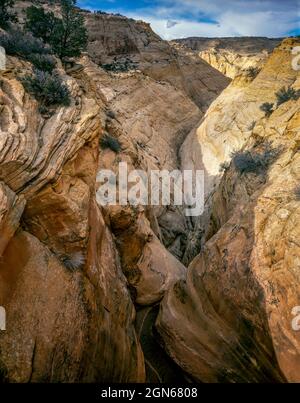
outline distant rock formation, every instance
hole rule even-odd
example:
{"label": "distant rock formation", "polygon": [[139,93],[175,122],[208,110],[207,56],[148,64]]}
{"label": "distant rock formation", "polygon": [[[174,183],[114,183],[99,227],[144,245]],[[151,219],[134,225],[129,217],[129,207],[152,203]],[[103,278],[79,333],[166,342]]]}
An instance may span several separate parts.
{"label": "distant rock formation", "polygon": [[212,66],[228,77],[233,78],[242,72],[241,71],[253,68],[261,68],[274,48],[280,44],[281,39],[276,39],[260,37],[215,38],[203,38],[194,37],[190,38],[180,39],[171,42],[182,45],[192,50],[202,59],[206,61]]}

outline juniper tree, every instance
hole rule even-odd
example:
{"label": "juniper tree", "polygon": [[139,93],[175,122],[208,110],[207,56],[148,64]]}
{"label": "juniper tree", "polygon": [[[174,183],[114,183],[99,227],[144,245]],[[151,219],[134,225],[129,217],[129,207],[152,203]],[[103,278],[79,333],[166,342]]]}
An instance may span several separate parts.
{"label": "juniper tree", "polygon": [[14,22],[17,20],[16,15],[10,10],[13,8],[14,4],[14,0],[0,0],[0,27],[5,28],[7,28],[9,24],[9,22]]}
{"label": "juniper tree", "polygon": [[45,42],[51,45],[55,43],[57,33],[59,25],[62,23],[60,19],[55,16],[53,12],[46,12],[43,8],[39,7],[31,6],[26,11],[26,16],[25,29],[29,31],[36,37],[40,38]]}
{"label": "juniper tree", "polygon": [[76,2],[75,0],[61,0],[61,18],[56,17],[52,11],[48,12],[41,8],[32,6],[27,11],[27,19],[25,25],[26,29],[32,32],[36,36],[42,39],[51,46],[55,54],[62,59],[65,57],[78,57],[86,47],[87,43],[87,31],[84,25],[84,17],[75,6]]}
{"label": "juniper tree", "polygon": [[80,56],[81,52],[86,48],[87,42],[87,31],[84,25],[84,17],[80,13],[75,7],[76,1],[74,0],[61,0],[61,7],[62,17],[61,24],[58,24],[55,35],[57,40],[56,43],[51,44],[55,52],[60,58],[66,57],[76,57]]}

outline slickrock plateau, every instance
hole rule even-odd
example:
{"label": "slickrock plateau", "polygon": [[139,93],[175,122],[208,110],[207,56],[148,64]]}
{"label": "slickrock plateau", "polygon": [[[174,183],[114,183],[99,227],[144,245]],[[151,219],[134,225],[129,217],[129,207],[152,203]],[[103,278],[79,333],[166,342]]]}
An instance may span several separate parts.
{"label": "slickrock plateau", "polygon": [[[300,206],[299,191],[300,167],[300,73],[292,68],[292,49],[300,44],[299,39],[235,38],[196,38],[167,42],[154,33],[149,24],[118,15],[77,10],[83,18],[87,33],[87,48],[79,57],[55,58],[57,76],[70,96],[70,103],[47,108],[27,89],[26,76],[36,74],[33,61],[6,48],[6,68],[0,71],[0,306],[6,310],[6,331],[0,331],[0,382],[199,382],[300,382],[300,333],[292,328],[293,308],[300,305]],[[100,171],[109,170],[117,174],[121,162],[126,162],[129,170],[143,170],[149,179],[151,171],[204,170],[205,210],[199,217],[186,217],[184,206],[168,205],[101,205],[98,194]],[[13,28],[23,29],[26,10],[33,2],[20,0],[16,5],[18,21]],[[61,17],[60,1],[34,3]],[[276,95],[283,87],[291,89],[291,98],[276,103]],[[274,106],[265,113],[260,105],[269,102]]]}

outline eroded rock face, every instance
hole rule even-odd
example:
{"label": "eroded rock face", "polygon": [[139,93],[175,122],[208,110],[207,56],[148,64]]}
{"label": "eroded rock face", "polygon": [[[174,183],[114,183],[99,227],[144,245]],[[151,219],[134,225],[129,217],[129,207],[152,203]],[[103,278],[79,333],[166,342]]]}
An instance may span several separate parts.
{"label": "eroded rock face", "polygon": [[[19,72],[31,72],[31,65],[17,58],[9,57],[6,69],[0,76],[0,303],[7,310],[7,331],[0,334],[0,377],[1,381],[36,382],[138,382],[148,380],[157,381],[191,379],[210,382],[265,381],[299,381],[299,340],[291,327],[291,309],[299,303],[299,253],[298,242],[299,203],[293,195],[299,179],[299,101],[290,101],[282,105],[267,120],[259,108],[262,102],[274,102],[276,92],[283,84],[299,89],[299,80],[289,64],[290,49],[298,43],[290,39],[277,49],[256,78],[241,73],[218,99],[214,100],[230,81],[187,48],[163,41],[146,24],[115,15],[94,14],[83,11],[90,38],[88,53],[76,60],[69,60],[65,71],[60,64],[59,73],[70,89],[72,100],[71,106],[58,108],[46,117],[39,114],[37,102],[25,92],[18,78]],[[200,218],[186,218],[183,209],[172,206],[100,206],[96,194],[99,184],[96,178],[102,168],[117,172],[120,162],[128,162],[128,170],[201,169],[205,170],[206,210]],[[269,143],[278,153],[266,172],[239,173],[231,162],[231,152],[243,149],[260,154]],[[256,50],[245,44],[235,45],[248,48],[240,56],[233,45],[232,69],[263,65],[272,46],[263,41]],[[116,138],[121,146],[119,152],[102,146],[101,139],[106,135]],[[21,23],[24,10],[32,2],[17,2]],[[42,2],[45,7],[60,13],[57,2]],[[179,368],[172,362],[157,345],[159,339]],[[122,72],[109,69],[114,64],[125,67]],[[157,326],[160,336],[153,326],[161,302]],[[223,177],[220,172],[221,163],[228,164]],[[226,75],[235,75],[229,66],[224,66]],[[186,266],[201,251],[186,271]]]}
{"label": "eroded rock face", "polygon": [[[291,48],[299,44],[296,40],[287,39],[274,52],[262,71],[254,81],[249,84],[235,83],[212,105],[198,131],[199,142],[206,147],[202,154],[202,160],[209,173],[211,158],[205,159],[205,152],[214,157],[216,170],[228,149],[224,142],[234,149],[250,150],[253,155],[258,155],[265,148],[271,146],[275,157],[267,169],[243,173],[232,163],[213,192],[210,186],[210,197],[207,202],[206,241],[201,252],[189,266],[186,281],[177,282],[163,300],[157,323],[157,328],[171,357],[196,380],[208,382],[240,382],[284,381],[299,382],[300,349],[299,336],[292,328],[292,310],[300,302],[299,251],[299,200],[294,193],[299,180],[300,159],[299,150],[299,116],[300,100],[291,100],[278,106],[269,118],[260,116],[248,135],[244,130],[262,103],[274,100],[276,90],[284,85],[290,85],[299,90],[299,77],[291,65]],[[239,105],[239,112],[235,106]]]}
{"label": "eroded rock face", "polygon": [[229,80],[202,60],[188,52],[183,52],[162,39],[153,32],[149,24],[113,14],[99,14],[85,13],[86,23],[89,34],[89,41],[88,52],[93,61],[104,66],[114,64],[121,66],[127,64],[140,70],[157,81],[164,81],[181,90],[185,93],[199,106],[201,110],[205,111],[213,99],[229,84]]}
{"label": "eroded rock face", "polygon": [[[2,258],[1,267],[1,305],[6,307],[7,314],[7,330],[1,334],[1,370],[2,380],[13,382],[86,382],[103,380],[110,381],[142,381],[144,377],[143,358],[132,323],[134,312],[120,269],[114,259],[113,244],[105,229],[106,234],[98,233],[91,242],[91,252],[88,258],[88,264],[92,265],[92,273],[70,273],[62,263],[36,238],[25,232],[19,232],[10,242]],[[109,265],[111,271],[108,279],[105,269]],[[99,245],[99,237],[103,237],[103,241]],[[107,255],[103,259],[103,252]],[[98,255],[94,253],[96,248]]]}
{"label": "eroded rock face", "polygon": [[[199,120],[201,113],[189,98],[179,91],[175,91],[171,85],[158,83],[153,80],[138,73],[131,73],[113,77],[107,76],[101,78],[97,69],[90,64],[89,69],[94,72],[94,82],[101,80],[101,85],[111,89],[111,93],[104,92],[109,100],[109,107],[114,117],[107,120],[105,129],[109,135],[118,136],[122,149],[118,154],[109,149],[102,150],[99,163],[99,169],[111,169],[118,175],[120,162],[127,162],[128,171],[139,168],[150,174],[151,169],[159,170],[164,169],[172,170],[178,168],[177,152],[182,142],[191,129],[191,125]],[[130,283],[133,297],[138,304],[148,305],[159,301],[171,284],[185,275],[185,267],[169,252],[164,248],[164,235],[160,228],[161,223],[168,215],[168,208],[163,206],[139,208],[135,208],[127,206],[109,206],[104,209],[108,214],[121,256],[122,267]],[[182,220],[182,232],[178,233],[175,222],[170,222],[169,231],[173,232],[168,239],[168,247],[172,248],[177,239],[183,238],[188,230],[183,212],[179,210],[174,213],[177,220]],[[171,99],[174,107],[171,111],[168,104]]]}
{"label": "eroded rock face", "polygon": [[297,74],[291,64],[292,58],[291,51],[294,45],[292,39],[286,39],[279,48],[275,49],[272,55],[268,60],[264,68],[255,79],[251,78],[246,75],[239,75],[210,106],[197,130],[192,130],[181,147],[180,154],[183,169],[203,169],[205,173],[205,195],[209,196],[219,180],[221,164],[228,164],[231,160],[232,153],[243,148],[249,139],[260,132],[264,114],[259,107],[265,102],[276,103],[276,92],[283,86],[287,87],[294,84]]}
{"label": "eroded rock face", "polygon": [[[17,77],[18,71],[30,72],[30,64],[9,56],[7,69],[1,76],[1,139],[2,143],[0,172],[3,206],[1,220],[1,247],[3,251],[0,303],[6,310],[10,330],[1,336],[1,372],[3,380],[24,382],[33,381],[143,381],[145,376],[143,355],[133,326],[135,311],[131,300],[144,305],[157,303],[173,283],[185,276],[185,268],[163,245],[159,222],[169,212],[164,208],[132,214],[133,218],[128,227],[122,227],[123,210],[116,217],[113,211],[104,211],[105,221],[95,199],[97,171],[106,166],[113,169],[121,157],[133,167],[146,169],[178,169],[177,153],[186,136],[203,114],[183,90],[179,90],[167,82],[159,82],[139,72],[112,75],[105,72],[85,56],[66,72],[60,67],[60,73],[70,90],[72,97],[71,106],[57,109],[51,116],[43,117],[38,111],[38,104],[25,91]],[[106,132],[119,138],[123,149],[119,157],[109,150],[102,151],[99,158],[99,138]],[[172,247],[183,234],[169,227],[168,246]],[[117,246],[113,241],[111,230],[118,235]],[[184,217],[179,210],[176,215],[180,221]],[[108,118],[108,110],[113,110],[112,118]],[[25,317],[22,326],[19,316]],[[19,345],[12,351],[13,344]]]}
{"label": "eroded rock face", "polygon": [[[85,19],[85,23],[88,31],[88,45],[87,52],[93,62],[111,71],[115,71],[115,67],[124,71],[138,70],[157,81],[167,82],[177,89],[179,89],[192,99],[197,106],[204,112],[210,104],[229,83],[229,79],[191,52],[182,51],[161,38],[154,32],[149,24],[143,21],[139,21],[117,14],[112,14],[101,12],[91,12],[87,10],[79,10]],[[39,5],[59,16],[60,12],[59,1],[40,0]],[[27,7],[32,6],[32,1],[18,1],[16,5],[19,21],[24,22],[24,11]]]}
{"label": "eroded rock face", "polygon": [[[143,381],[145,376],[143,355],[134,328],[135,311],[120,264],[117,250],[110,231],[96,202],[95,187],[99,151],[98,147],[99,137],[103,131],[104,102],[92,90],[86,96],[74,78],[64,75],[72,94],[72,106],[58,108],[50,118],[45,119],[39,114],[37,103],[26,93],[16,77],[18,60],[11,58],[9,68],[1,77],[1,161],[0,165],[1,185],[1,222],[0,305],[6,308],[7,316],[7,330],[0,335],[1,380],[13,382],[50,382]],[[88,74],[82,78],[88,84]]]}
{"label": "eroded rock face", "polygon": [[117,237],[117,243],[120,251],[122,267],[131,286],[132,296],[136,303],[140,305],[150,305],[160,301],[164,294],[176,281],[185,277],[186,269],[163,245],[151,229],[151,225],[146,216],[147,212],[142,209],[135,210],[131,208],[124,209],[118,208],[109,208],[110,219],[114,233]]}
{"label": "eroded rock face", "polygon": [[192,38],[180,39],[173,42],[183,45],[192,50],[202,59],[228,77],[234,78],[244,70],[251,68],[261,68],[275,47],[280,44],[280,39],[261,38],[257,37],[253,38],[245,37],[246,38],[241,37],[237,38]]}
{"label": "eroded rock face", "polygon": [[2,182],[0,184],[0,204],[1,208],[0,213],[0,255],[2,255],[7,245],[17,229],[19,225],[19,221],[24,209],[26,203],[24,197],[19,197],[7,186]]}

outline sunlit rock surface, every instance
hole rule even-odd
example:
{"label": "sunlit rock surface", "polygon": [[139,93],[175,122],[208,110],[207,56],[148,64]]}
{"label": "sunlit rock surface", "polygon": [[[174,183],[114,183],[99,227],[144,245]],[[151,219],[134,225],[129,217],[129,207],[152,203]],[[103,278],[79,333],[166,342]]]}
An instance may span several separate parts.
{"label": "sunlit rock surface", "polygon": [[[177,282],[163,300],[157,323],[157,328],[171,357],[196,380],[208,382],[230,382],[299,381],[300,349],[298,333],[292,329],[293,307],[299,305],[300,295],[299,260],[300,252],[297,240],[299,236],[299,203],[295,191],[299,182],[300,167],[299,140],[299,124],[300,100],[291,100],[282,104],[266,119],[259,111],[259,105],[267,101],[274,101],[276,92],[279,87],[291,85],[297,91],[300,87],[299,75],[291,68],[291,48],[299,44],[297,40],[287,39],[275,50],[262,71],[254,81],[243,86],[233,85],[213,103],[196,134],[202,150],[202,163],[213,177],[218,173],[211,170],[209,162],[215,157],[215,166],[226,159],[225,154],[238,149],[249,150],[256,155],[271,147],[274,157],[268,169],[245,173],[238,172],[233,163],[227,168],[220,182],[214,190],[210,187],[211,197],[208,201],[205,232],[206,238],[201,253],[190,263],[186,281]],[[255,116],[257,120],[251,131],[244,130]]]}

